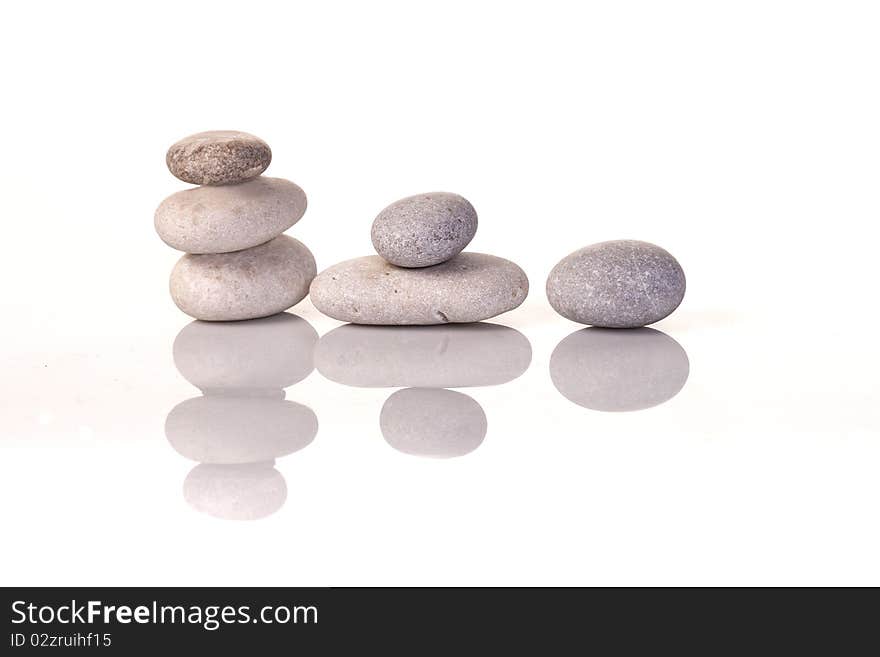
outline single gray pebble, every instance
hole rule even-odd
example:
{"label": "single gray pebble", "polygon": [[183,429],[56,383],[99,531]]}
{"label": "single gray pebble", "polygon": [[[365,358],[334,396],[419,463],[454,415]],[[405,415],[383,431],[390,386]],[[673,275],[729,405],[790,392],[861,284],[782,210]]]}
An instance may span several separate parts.
{"label": "single gray pebble", "polygon": [[283,476],[273,466],[272,462],[251,464],[227,465],[200,464],[193,468],[184,481],[183,490],[185,500],[196,510],[218,518],[232,520],[257,520],[272,514],[283,506],[287,497],[287,487]]}
{"label": "single gray pebble", "polygon": [[318,430],[318,422],[315,413],[307,406],[288,400],[257,397],[215,396],[194,397],[180,403],[172,409],[166,419],[165,427],[166,437],[177,452],[189,459],[205,463],[224,464],[252,463],[281,457],[302,449],[312,442]]}
{"label": "single gray pebble", "polygon": [[250,134],[237,131],[207,131],[191,135],[175,143],[167,150],[166,163],[171,173],[176,177],[186,182],[199,185],[226,185],[244,182],[261,174],[270,164],[272,155],[269,146],[262,140]]}
{"label": "single gray pebble", "polygon": [[276,237],[295,224],[305,214],[307,203],[306,196],[302,189],[289,180],[262,176],[241,184],[219,187],[204,186],[181,191],[171,195],[160,204],[154,215],[154,226],[161,239],[172,248],[192,254],[212,254],[236,251],[259,245]]}
{"label": "single gray pebble", "polygon": [[297,240],[286,235],[282,235],[264,244],[232,253],[203,255],[187,254],[178,261],[171,274],[170,289],[173,300],[182,311],[194,318],[209,321],[243,320],[264,317],[286,310],[305,298],[316,272],[315,260],[308,248]]}
{"label": "single gray pebble", "polygon": [[307,377],[313,368],[313,354],[319,335],[306,320],[288,313],[280,313],[270,317],[246,321],[224,323],[193,321],[181,330],[173,343],[173,356],[176,367],[187,380],[207,394],[214,392],[285,388]]}
{"label": "single gray pebble", "polygon": [[315,366],[324,377],[341,384],[359,387],[441,387],[491,386],[506,383],[520,376],[529,366],[532,354],[531,345],[523,334],[507,326],[481,322],[470,324],[402,327],[345,325],[334,329],[322,336],[315,351]]}
{"label": "single gray pebble", "polygon": [[380,427],[385,439],[393,448],[408,454],[425,457],[446,458],[461,456],[473,451],[482,443],[487,431],[487,420],[484,411],[476,401],[467,395],[446,389],[424,388],[406,388],[393,393],[383,405],[380,415]]}
{"label": "single gray pebble", "polygon": [[686,284],[684,272],[675,258],[665,250],[653,244],[632,240],[615,240],[587,246],[563,258],[552,270],[547,280],[546,293],[551,306],[564,317],[580,323],[609,328],[629,328],[645,326],[665,318],[677,308],[684,297]]}
{"label": "single gray pebble", "polygon": [[444,192],[434,192],[408,197],[395,202],[381,211],[372,224],[371,238],[376,252],[388,262],[403,267],[425,267],[445,262],[462,251],[472,241],[477,229],[477,215],[472,205],[464,198],[456,194]]}
{"label": "single gray pebble", "polygon": [[598,411],[631,411],[645,409],[662,403],[672,398],[682,389],[689,375],[689,361],[686,353],[679,343],[669,336],[657,330],[646,328],[623,331],[591,327],[574,332],[562,340],[553,351],[549,368],[552,382],[560,393],[575,404]]}
{"label": "single gray pebble", "polygon": [[518,307],[528,295],[528,279],[522,269],[512,262],[495,256],[477,253],[462,253],[445,262],[426,268],[413,269],[394,266],[378,256],[368,256],[345,261],[326,269],[313,280],[310,292],[312,302],[319,311],[341,321],[362,324],[391,325],[420,325],[473,322],[485,320]]}

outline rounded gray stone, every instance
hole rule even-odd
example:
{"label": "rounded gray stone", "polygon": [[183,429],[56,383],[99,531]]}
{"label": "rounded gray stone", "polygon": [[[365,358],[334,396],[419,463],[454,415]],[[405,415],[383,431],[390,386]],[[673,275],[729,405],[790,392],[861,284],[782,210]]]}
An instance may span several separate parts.
{"label": "rounded gray stone", "polygon": [[282,235],[264,244],[234,253],[198,255],[186,254],[176,264],[170,277],[170,291],[175,304],[185,313],[197,319],[209,321],[225,321],[251,319],[269,316],[292,307],[308,294],[309,286],[316,273],[315,260],[308,248],[297,240],[286,235]]}
{"label": "rounded gray stone", "polygon": [[225,185],[243,182],[260,175],[270,164],[272,155],[269,146],[262,140],[250,134],[236,131],[207,131],[188,136],[172,145],[168,150],[166,156],[166,163],[171,173],[176,177],[186,182],[199,185]]}
{"label": "rounded gray stone", "polygon": [[464,198],[456,194],[444,192],[434,192],[408,197],[395,202],[381,211],[372,224],[372,242],[378,254],[390,263],[403,267],[425,267],[445,262],[462,251],[472,241],[477,229],[477,215],[472,205]]}
{"label": "rounded gray stone", "polygon": [[313,411],[304,405],[282,399],[256,397],[216,396],[212,395],[192,398],[175,406],[167,416],[165,426],[166,437],[177,452],[189,459],[205,463],[226,464],[249,463],[274,459],[302,449],[311,443],[318,431],[318,421]]}
{"label": "rounded gray stone", "polygon": [[295,224],[305,213],[307,204],[306,195],[300,187],[288,180],[262,176],[241,184],[221,187],[205,186],[181,191],[171,195],[160,204],[154,215],[154,226],[161,239],[172,248],[192,254],[211,254],[232,252],[259,245],[276,237]]}
{"label": "rounded gray stone", "polygon": [[580,323],[609,328],[629,328],[645,326],[665,318],[677,308],[684,297],[686,285],[684,272],[675,258],[665,250],[653,244],[632,240],[616,240],[591,245],[574,252],[561,260],[551,271],[546,284],[546,293],[551,306],[562,316]]}
{"label": "rounded gray stone", "polygon": [[518,307],[528,295],[528,279],[522,269],[508,260],[480,253],[461,253],[448,261],[428,268],[413,269],[394,266],[378,256],[368,256],[342,262],[325,270],[313,280],[310,292],[312,302],[319,311],[341,321],[362,324],[389,325],[421,325],[475,322],[485,320]]}
{"label": "rounded gray stone", "polygon": [[184,499],[198,511],[218,518],[232,520],[257,520],[272,514],[283,506],[287,497],[287,487],[284,478],[271,462],[235,465],[199,464],[186,477],[183,487]]}
{"label": "rounded gray stone", "polygon": [[393,448],[408,454],[426,457],[445,458],[461,456],[473,451],[482,443],[487,431],[487,420],[484,411],[476,401],[467,395],[450,390],[430,388],[406,388],[393,393],[386,401],[380,413],[380,427],[385,439]]}
{"label": "rounded gray stone", "polygon": [[350,324],[339,327],[322,336],[315,351],[315,366],[324,377],[341,384],[359,387],[443,387],[489,386],[506,383],[520,376],[529,366],[532,354],[530,343],[522,333],[506,326],[485,323],[454,325],[400,327],[388,326],[362,326]]}
{"label": "rounded gray stone", "polygon": [[672,398],[682,389],[689,375],[689,361],[686,353],[679,343],[665,333],[649,328],[620,331],[592,327],[577,331],[564,338],[553,351],[549,367],[551,380],[560,393],[575,404],[598,411],[635,411],[658,405]]}
{"label": "rounded gray stone", "polygon": [[173,355],[175,365],[185,379],[206,393],[227,390],[281,389],[301,381],[312,371],[314,348],[318,341],[318,333],[305,319],[286,313],[280,313],[270,317],[253,320],[220,324],[213,322],[194,321],[183,328],[174,340]]}

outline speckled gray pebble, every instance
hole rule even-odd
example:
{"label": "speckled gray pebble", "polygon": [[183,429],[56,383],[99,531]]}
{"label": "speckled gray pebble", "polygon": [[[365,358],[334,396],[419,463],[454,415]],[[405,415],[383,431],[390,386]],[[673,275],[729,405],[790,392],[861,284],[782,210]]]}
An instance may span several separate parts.
{"label": "speckled gray pebble", "polygon": [[553,351],[549,367],[551,380],[560,393],[575,404],[598,411],[633,411],[652,407],[671,399],[682,389],[689,375],[689,362],[686,352],[674,339],[659,331],[648,328],[620,331],[593,327],[577,331],[564,338]]}
{"label": "speckled gray pebble", "polygon": [[269,316],[287,309],[299,302],[308,294],[309,286],[317,271],[314,258],[306,246],[292,237],[282,235],[265,244],[233,253],[205,255],[186,254],[178,261],[171,274],[170,289],[173,300],[182,311],[197,319],[212,321],[242,320]]}
{"label": "speckled gray pebble", "polygon": [[645,326],[665,318],[677,308],[684,297],[686,284],[684,272],[675,258],[662,248],[649,243],[631,240],[617,240],[595,244],[578,250],[561,260],[552,270],[547,280],[546,293],[551,306],[564,317],[580,323],[609,328],[629,328]]}
{"label": "speckled gray pebble", "polygon": [[445,458],[461,456],[473,451],[482,443],[487,431],[487,420],[484,411],[476,401],[467,395],[450,390],[426,388],[407,388],[393,393],[384,404],[380,414],[380,427],[386,441],[397,450],[408,454],[426,457]]}
{"label": "speckled gray pebble", "polygon": [[184,498],[196,510],[218,518],[230,520],[256,520],[266,517],[282,507],[287,497],[287,487],[284,478],[271,462],[253,464],[229,465],[200,464],[193,469],[186,478],[183,486]]}
{"label": "speckled gray pebble", "polygon": [[187,458],[204,463],[227,464],[249,463],[274,459],[298,451],[311,443],[317,433],[318,422],[314,412],[308,407],[298,403],[281,399],[254,397],[212,396],[194,397],[175,406],[166,418],[165,429],[167,438],[176,451]]}
{"label": "speckled gray pebble", "polygon": [[509,327],[487,322],[455,325],[398,327],[392,326],[361,326],[350,324],[339,327],[322,336],[315,351],[315,366],[324,377],[341,384],[360,387],[444,387],[488,386],[506,383],[520,376],[529,366],[532,354],[530,343],[523,334]]}
{"label": "speckled gray pebble", "polygon": [[378,254],[390,263],[403,267],[425,267],[445,262],[462,251],[472,241],[477,229],[477,215],[472,205],[464,198],[456,194],[444,192],[431,192],[401,199],[382,210],[373,222],[371,234],[373,244]]}
{"label": "speckled gray pebble", "polygon": [[317,331],[305,320],[289,313],[280,313],[270,317],[246,321],[222,323],[195,321],[184,327],[177,336],[173,345],[173,356],[176,367],[187,380],[208,395],[215,391],[280,389],[290,386],[305,378],[313,370],[313,352],[318,339]]}
{"label": "speckled gray pebble", "polygon": [[312,302],[319,311],[341,321],[363,324],[390,325],[422,325],[481,321],[519,307],[528,294],[528,280],[525,273],[513,262],[490,255],[475,253],[461,253],[447,262],[427,268],[413,269],[394,266],[378,256],[368,256],[342,262],[327,269],[314,279],[310,293]]}
{"label": "speckled gray pebble", "polygon": [[269,146],[262,140],[247,133],[235,131],[208,131],[192,135],[178,141],[169,148],[166,155],[166,164],[173,175],[186,182],[199,185],[225,185],[243,182],[259,175],[269,167],[272,155]]}
{"label": "speckled gray pebble", "polygon": [[178,192],[165,199],[159,206],[154,215],[154,226],[161,239],[171,247],[188,253],[211,254],[231,252],[259,245],[276,237],[295,224],[305,214],[307,203],[306,196],[302,189],[289,180],[262,176],[241,184],[219,187],[205,186]]}

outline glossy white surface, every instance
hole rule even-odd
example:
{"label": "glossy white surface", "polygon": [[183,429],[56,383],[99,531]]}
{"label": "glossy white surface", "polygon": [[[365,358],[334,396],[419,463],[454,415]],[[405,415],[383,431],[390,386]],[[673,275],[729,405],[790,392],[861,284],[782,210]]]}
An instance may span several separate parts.
{"label": "glossy white surface", "polygon": [[[233,4],[167,5],[136,17],[108,3],[92,18],[61,2],[48,23],[35,7],[15,6],[0,39],[5,78],[3,182],[4,221],[0,474],[4,535],[0,579],[5,584],[183,585],[504,584],[879,584],[880,440],[877,241],[880,117],[878,14],[871,3],[686,3],[487,5],[446,2],[436,6],[396,3],[264,7],[245,12]],[[451,458],[424,458],[397,451],[383,438],[379,412],[395,388],[352,387],[326,379],[317,369],[285,389],[285,399],[311,410],[318,424],[313,440],[279,438],[284,452],[273,464],[206,467],[180,454],[165,436],[166,417],[176,405],[201,393],[175,368],[173,341],[189,321],[168,298],[167,279],[177,255],[153,234],[152,212],[164,197],[183,186],[163,167],[166,146],[191,132],[222,128],[247,130],[268,141],[275,155],[267,175],[290,178],[307,191],[310,209],[290,233],[314,251],[319,268],[370,252],[371,219],[390,201],[428,188],[466,195],[479,212],[480,228],[470,248],[510,258],[528,272],[533,290],[522,308],[490,321],[519,330],[532,350],[527,371],[500,386],[455,388],[475,400],[486,414],[486,436],[473,451]],[[687,380],[669,400],[641,411],[605,412],[574,405],[550,380],[551,356],[561,340],[582,328],[553,314],[543,294],[544,278],[560,257],[587,243],[626,237],[655,241],[679,258],[689,280],[682,308],[654,327],[678,342],[687,358]],[[259,34],[259,59],[230,57],[193,75],[190,63],[203,60],[205,39],[156,40],[173,23],[175,34]],[[683,372],[674,349],[647,392],[616,400],[633,406],[670,395],[663,371]],[[307,299],[292,310],[322,337],[341,324],[319,314]],[[304,361],[293,353],[271,373],[273,384],[300,379]],[[588,384],[639,393],[599,368]],[[266,455],[241,449],[230,422],[225,453]],[[442,356],[423,359],[403,349],[405,361],[445,365]],[[251,406],[279,399],[257,389]]]}

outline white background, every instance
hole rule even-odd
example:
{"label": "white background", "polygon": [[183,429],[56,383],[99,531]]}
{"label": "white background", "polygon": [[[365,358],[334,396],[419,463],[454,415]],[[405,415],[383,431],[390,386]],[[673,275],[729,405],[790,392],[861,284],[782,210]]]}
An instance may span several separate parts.
{"label": "white background", "polygon": [[[0,9],[2,239],[2,413],[0,582],[7,585],[676,584],[880,584],[880,439],[877,230],[880,170],[880,12],[872,2],[444,2],[291,3],[14,3]],[[346,388],[313,373],[286,396],[313,408],[321,426],[311,446],[277,461],[289,487],[286,505],[263,521],[233,522],[199,514],[182,499],[181,484],[193,465],[170,447],[162,429],[169,409],[198,392],[177,373],[170,355],[173,338],[188,321],[167,295],[167,277],[178,256],[153,234],[152,213],[164,196],[185,187],[164,168],[164,150],[178,138],[206,129],[240,129],[263,137],[274,149],[269,174],[297,181],[310,196],[307,216],[289,232],[311,247],[320,267],[370,252],[369,225],[379,209],[401,196],[439,189],[466,195],[480,212],[480,230],[470,248],[510,258],[527,270],[533,288],[524,306],[495,320],[526,334],[534,351],[529,371],[508,385],[470,390],[488,415],[488,435],[477,451],[454,460],[429,460],[397,453],[382,439],[377,414],[390,391]],[[680,395],[641,413],[602,413],[571,404],[551,384],[547,366],[555,344],[579,327],[551,312],[542,290],[547,273],[562,256],[591,242],[624,237],[654,241],[677,255],[688,276],[688,293],[679,311],[656,326],[682,344],[690,360],[690,377]],[[304,301],[293,310],[323,334],[338,325]]]}

